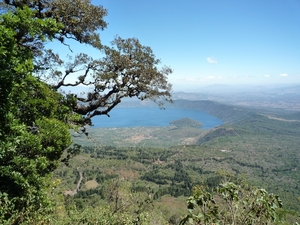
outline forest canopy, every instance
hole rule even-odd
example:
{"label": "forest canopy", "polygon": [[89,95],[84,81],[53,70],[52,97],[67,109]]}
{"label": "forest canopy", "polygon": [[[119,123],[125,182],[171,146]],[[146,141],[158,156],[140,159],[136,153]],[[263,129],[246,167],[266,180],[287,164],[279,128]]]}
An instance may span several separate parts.
{"label": "forest canopy", "polygon": [[202,123],[196,120],[189,118],[184,118],[176,120],[170,122],[170,124],[179,128],[182,127],[189,127],[200,128],[204,125]]}

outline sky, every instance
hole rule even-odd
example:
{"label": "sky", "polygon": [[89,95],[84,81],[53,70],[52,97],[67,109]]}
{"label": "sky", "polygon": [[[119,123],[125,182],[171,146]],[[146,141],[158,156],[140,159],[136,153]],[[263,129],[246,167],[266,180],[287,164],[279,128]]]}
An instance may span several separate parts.
{"label": "sky", "polygon": [[[105,18],[109,27],[99,33],[103,44],[109,44],[116,35],[125,38],[137,37],[142,44],[151,47],[157,58],[161,59],[163,65],[169,66],[175,71],[168,77],[175,91],[184,90],[194,90],[200,87],[215,84],[258,84],[262,85],[281,84],[300,84],[300,0],[171,0],[92,0],[93,4],[101,4],[108,10],[108,14]],[[96,57],[94,51],[89,52]]]}

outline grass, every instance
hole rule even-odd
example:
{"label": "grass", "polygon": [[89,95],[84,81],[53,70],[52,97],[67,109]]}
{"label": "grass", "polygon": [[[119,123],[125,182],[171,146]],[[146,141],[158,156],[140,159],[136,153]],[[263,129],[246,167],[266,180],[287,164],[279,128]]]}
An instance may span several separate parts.
{"label": "grass", "polygon": [[81,189],[86,190],[93,189],[97,187],[98,187],[99,184],[98,183],[96,180],[90,180],[86,182],[85,181],[83,188]]}

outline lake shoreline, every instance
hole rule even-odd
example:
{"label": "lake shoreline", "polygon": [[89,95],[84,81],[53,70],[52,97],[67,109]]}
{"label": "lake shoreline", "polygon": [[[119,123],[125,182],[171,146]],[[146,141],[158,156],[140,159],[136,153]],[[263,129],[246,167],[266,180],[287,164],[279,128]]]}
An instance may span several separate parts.
{"label": "lake shoreline", "polygon": [[104,116],[95,117],[91,120],[94,125],[93,128],[122,128],[129,127],[127,128],[138,127],[168,127],[172,121],[184,118],[189,118],[198,121],[205,125],[201,129],[207,130],[225,123],[222,120],[207,113],[203,111],[197,110],[188,109],[180,108],[167,108],[163,110],[153,107],[133,107],[131,108],[116,108],[110,113],[110,117]]}

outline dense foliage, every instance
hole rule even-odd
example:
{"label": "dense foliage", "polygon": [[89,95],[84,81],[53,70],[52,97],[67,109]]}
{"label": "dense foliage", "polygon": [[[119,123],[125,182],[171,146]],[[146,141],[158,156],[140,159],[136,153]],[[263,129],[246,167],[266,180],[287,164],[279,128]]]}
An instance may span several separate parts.
{"label": "dense foliage", "polygon": [[[71,145],[71,137],[68,131],[68,126],[61,121],[60,118],[67,115],[70,111],[62,112],[63,106],[59,107],[60,102],[58,100],[63,98],[60,94],[56,93],[45,84],[38,81],[32,74],[33,66],[33,52],[26,46],[20,45],[20,41],[17,36],[20,32],[28,39],[33,40],[37,38],[43,40],[47,38],[51,39],[53,35],[60,29],[61,25],[57,23],[52,19],[39,20],[33,17],[33,13],[27,6],[22,9],[16,9],[13,13],[10,11],[0,17],[1,25],[1,30],[0,34],[1,44],[1,73],[0,77],[1,103],[0,112],[1,118],[0,123],[0,147],[1,211],[1,220],[10,223],[18,223],[27,219],[40,211],[46,211],[50,203],[47,197],[47,189],[52,185],[50,179],[52,171],[58,166],[62,152]],[[44,101],[52,99],[47,102]]]}
{"label": "dense foliage", "polygon": [[[14,1],[6,0],[0,2],[1,11],[0,20],[0,164],[0,220],[7,224],[34,223],[38,221],[47,221],[45,215],[52,210],[52,202],[49,197],[49,190],[56,185],[52,178],[52,173],[58,166],[61,161],[67,163],[73,154],[78,153],[79,149],[77,145],[70,147],[72,142],[69,128],[77,130],[81,127],[81,131],[86,134],[84,125],[91,124],[91,117],[98,115],[107,114],[126,97],[136,97],[142,100],[147,99],[157,101],[161,98],[171,102],[171,86],[167,80],[167,75],[173,71],[169,68],[157,69],[160,61],[156,59],[150,48],[144,46],[135,38],[124,40],[118,37],[112,44],[117,47],[101,46],[98,30],[104,29],[107,25],[103,18],[107,13],[103,7],[94,5],[88,0],[64,1],[46,0]],[[65,62],[51,49],[46,49],[46,42],[51,41],[56,41],[71,50],[68,40],[74,40],[79,43],[87,44],[99,50],[103,57],[95,60],[83,52],[74,56],[74,62]],[[61,88],[68,86],[75,87],[80,85],[91,86],[91,91],[78,97],[76,93],[60,94]],[[65,80],[72,76],[71,82]],[[66,150],[65,158],[61,158]]]}
{"label": "dense foliage", "polygon": [[[80,151],[80,146],[76,143],[72,145],[71,128],[76,134],[81,133],[88,135],[86,124],[91,124],[91,118],[98,115],[106,115],[126,97],[142,100],[149,99],[161,106],[162,100],[171,102],[171,87],[166,78],[173,71],[168,67],[159,68],[161,62],[155,56],[150,47],[144,46],[135,38],[124,39],[117,37],[112,41],[111,46],[102,46],[98,32],[108,26],[104,19],[108,12],[101,6],[92,5],[90,0],[5,0],[0,2],[0,159],[0,222],[4,224],[178,224],[182,211],[179,207],[173,215],[161,215],[170,213],[165,206],[160,209],[152,206],[163,206],[161,202],[167,195],[169,200],[193,194],[188,201],[190,213],[183,222],[193,220],[199,223],[222,221],[235,224],[248,223],[266,223],[277,219],[278,207],[282,205],[277,197],[257,188],[240,186],[233,183],[226,183],[215,189],[221,181],[221,176],[216,175],[216,170],[229,164],[234,166],[229,168],[238,176],[246,170],[251,175],[259,175],[269,182],[274,174],[293,173],[286,176],[295,184],[293,177],[298,167],[297,154],[293,145],[298,134],[298,124],[290,125],[283,122],[279,125],[270,121],[261,115],[235,110],[236,119],[232,120],[232,106],[220,106],[225,110],[217,110],[216,116],[226,113],[229,122],[238,121],[235,127],[225,126],[199,136],[199,130],[184,124],[195,125],[195,121],[185,120],[178,121],[178,129],[165,130],[161,134],[157,129],[153,135],[156,144],[165,138],[176,137],[176,146],[165,149],[146,148],[144,143],[139,147],[120,149],[113,146],[103,146],[95,142],[95,137],[90,137],[90,146],[84,146],[84,153],[72,163],[68,160]],[[84,52],[74,55],[67,61],[51,49],[46,49],[46,42],[54,41],[72,52],[71,40],[81,44],[86,44],[99,51],[99,59],[94,59]],[[278,155],[282,160],[281,164],[271,157],[263,163],[258,158],[269,151],[269,130],[289,143],[286,148],[291,148],[290,159],[282,154],[285,149],[278,147]],[[61,92],[63,88],[75,88],[80,86],[89,87],[88,91],[83,94]],[[245,155],[238,154],[244,147],[255,152],[247,155],[251,162],[243,160]],[[198,184],[204,184],[216,191],[212,193],[203,188],[197,188],[192,193],[192,187]],[[182,106],[191,108],[199,106],[198,102],[179,102]],[[211,210],[195,214],[198,206],[209,206]],[[206,109],[214,111],[219,105],[208,102]],[[216,194],[221,201],[217,208],[212,195]],[[289,208],[298,209],[293,198]],[[184,140],[185,131],[191,135],[190,140]],[[287,197],[295,196],[299,187],[295,185],[295,191]],[[289,132],[286,136],[281,135],[286,127]],[[140,132],[135,141],[144,137]],[[196,145],[188,145],[192,139]],[[248,121],[240,120],[247,117]],[[283,188],[276,184],[279,190]],[[283,178],[281,183],[287,182]]]}
{"label": "dense foliage", "polygon": [[247,186],[240,185],[230,182],[226,182],[221,184],[216,190],[210,191],[203,187],[195,187],[193,194],[187,201],[189,213],[181,222],[180,224],[210,224],[214,223],[221,224],[231,224],[235,225],[252,224],[273,224],[280,221],[278,217],[278,208],[282,207],[281,200],[276,196],[272,194],[268,194],[266,190]]}
{"label": "dense foliage", "polygon": [[179,128],[180,127],[192,127],[199,128],[203,126],[204,125],[200,122],[199,121],[188,118],[182,118],[182,119],[171,121],[170,124],[174,126]]}

